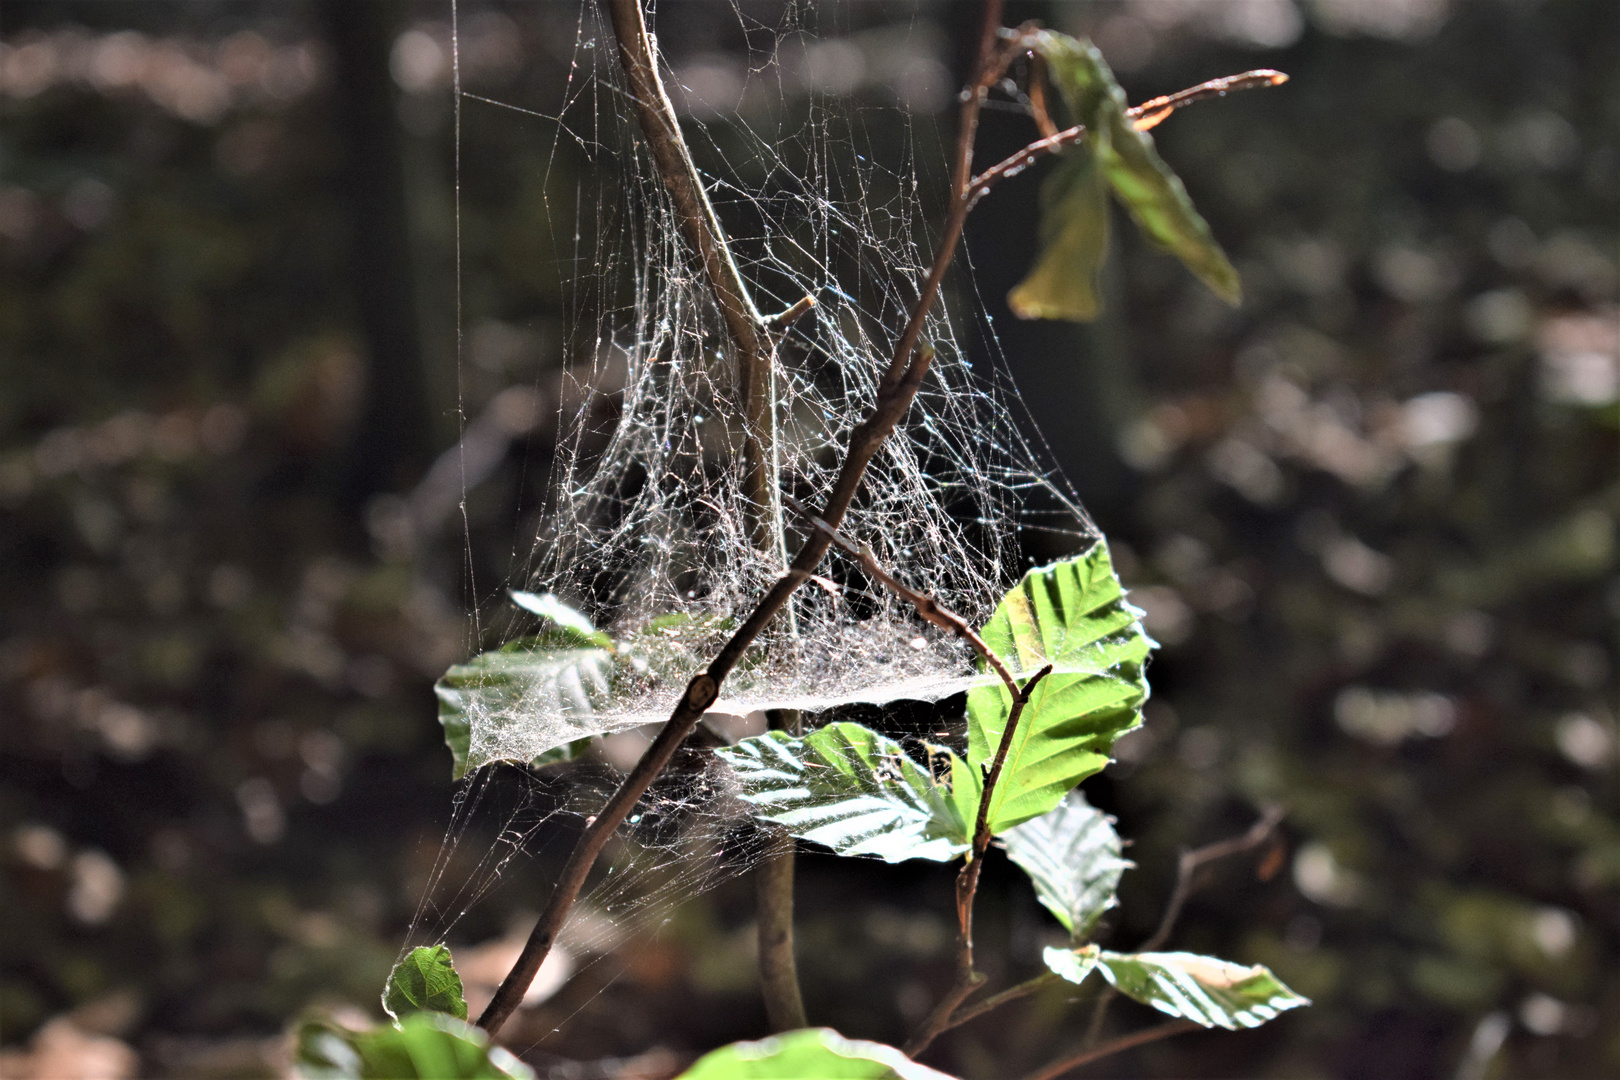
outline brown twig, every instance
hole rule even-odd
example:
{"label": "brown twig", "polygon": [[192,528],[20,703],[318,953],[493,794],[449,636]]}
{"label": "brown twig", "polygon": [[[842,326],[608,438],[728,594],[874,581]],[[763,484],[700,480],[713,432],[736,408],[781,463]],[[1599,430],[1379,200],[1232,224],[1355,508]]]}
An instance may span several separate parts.
{"label": "brown twig", "polygon": [[[494,1034],[516,1008],[549,951],[602,848],[718,696],[720,686],[756,638],[810,576],[832,543],[823,533],[811,533],[787,569],[713,659],[707,670],[693,677],[669,719],[601,811],[588,822],[522,952],[477,1023]],[[964,101],[958,140],[958,163],[951,216],[956,224],[944,231],[929,275],[896,350],[896,359],[880,384],[872,412],[851,431],[845,458],[820,517],[835,527],[841,522],[863,479],[867,466],[911,405],[934,357],[931,347],[917,348],[920,331],[960,237],[977,117],[983,94],[977,92]],[[992,53],[994,31],[1000,17],[1000,0],[987,0],[982,57]],[[617,33],[621,8],[633,9],[634,26],[645,32],[636,0],[610,0]]]}
{"label": "brown twig", "polygon": [[1245,833],[1189,851],[1183,851],[1178,859],[1176,884],[1157,930],[1139,947],[1138,952],[1149,952],[1160,948],[1167,940],[1192,890],[1194,877],[1202,867],[1223,858],[1256,850],[1267,842],[1285,816],[1284,809],[1272,803],[1263,808],[1261,816]]}
{"label": "brown twig", "polygon": [[1098,1047],[1081,1051],[1053,1062],[1025,1076],[1021,1080],[1053,1080],[1072,1070],[1124,1051],[1171,1036],[1198,1029],[1199,1025],[1189,1020],[1177,1020],[1128,1034]]}
{"label": "brown twig", "polygon": [[967,1023],[1004,1005],[1031,995],[1055,983],[1063,981],[1061,977],[1050,971],[1044,971],[1038,975],[989,997],[971,1006],[962,1008],[951,1017],[944,1030],[948,1030]]}
{"label": "brown twig", "polygon": [[775,1033],[804,1029],[808,1023],[797,973],[793,928],[796,840],[787,830],[773,827],[767,835],[765,851],[754,872],[755,876],[760,982],[770,1030]]}
{"label": "brown twig", "polygon": [[956,899],[958,926],[956,975],[951,986],[903,1049],[906,1056],[915,1057],[923,1052],[939,1034],[948,1029],[955,1012],[984,980],[985,976],[975,970],[972,931],[974,901],[985,854],[991,839],[988,812],[999,777],[1019,721],[1033,691],[1042,679],[1053,670],[1049,663],[1035,673],[1020,691],[1011,683],[1013,699],[994,762],[982,788],[972,850],[956,881]]}
{"label": "brown twig", "polygon": [[[1279,85],[1289,79],[1286,74],[1267,68],[1208,81],[1173,94],[1155,98],[1127,110],[1126,115],[1137,131],[1146,131],[1160,123],[1178,108],[1197,101],[1254,88]],[[998,182],[1018,174],[1043,157],[1080,142],[1087,134],[1083,124],[1059,131],[1043,131],[1043,136],[973,178],[969,186],[969,201],[976,202]]]}
{"label": "brown twig", "polygon": [[[1267,841],[1283,819],[1285,811],[1279,806],[1271,804],[1263,808],[1261,816],[1245,833],[1189,851],[1182,851],[1178,858],[1176,882],[1160,922],[1154,933],[1138,947],[1137,952],[1152,952],[1163,946],[1168,939],[1192,890],[1197,872],[1210,863],[1223,858],[1257,849]],[[1100,1035],[1106,1011],[1117,992],[1111,985],[1096,1001],[1088,1028],[1087,1045],[1094,1043]]]}

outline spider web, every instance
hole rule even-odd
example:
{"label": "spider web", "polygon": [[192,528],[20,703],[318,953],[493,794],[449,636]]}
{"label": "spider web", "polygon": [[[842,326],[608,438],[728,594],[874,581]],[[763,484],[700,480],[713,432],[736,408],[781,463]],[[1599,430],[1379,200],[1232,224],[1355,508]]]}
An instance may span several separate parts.
{"label": "spider web", "polygon": [[[526,761],[588,735],[663,721],[684,689],[784,569],[808,527],[789,512],[774,520],[777,540],[756,546],[758,509],[746,494],[739,379],[722,320],[647,153],[626,99],[611,31],[590,4],[580,14],[568,92],[551,137],[585,150],[593,175],[550,207],[579,226],[559,257],[572,319],[566,368],[575,407],[560,418],[550,506],[515,589],[555,595],[623,642],[655,624],[646,659],[613,672],[611,694],[589,694],[578,670],[547,673],[529,692],[468,702],[472,767],[493,760]],[[782,335],[771,359],[775,431],[763,433],[777,490],[811,508],[826,503],[853,427],[865,417],[931,259],[950,132],[894,101],[826,93],[827,39],[850,61],[853,36],[821,39],[819,21],[839,9],[790,4],[769,28],[751,20],[746,5],[733,11],[751,46],[731,110],[717,111],[701,94],[713,71],[699,64],[664,72],[706,186],[758,308],[774,313],[810,296],[817,306]],[[1020,533],[1033,529],[1062,535],[1042,548],[1080,548],[1095,532],[1075,498],[1019,423],[1021,408],[969,283],[945,294],[929,314],[923,337],[936,351],[931,373],[909,414],[873,461],[841,530],[901,576],[980,626],[1022,571]],[[975,678],[966,645],[919,621],[910,606],[868,581],[854,558],[834,550],[726,682],[715,711],[739,713],[776,708],[814,712],[853,702],[938,699],[963,689]],[[992,359],[975,371],[966,346],[977,339]],[[617,420],[605,438],[600,419],[606,394]]]}
{"label": "spider web", "polygon": [[[781,545],[754,545],[756,511],[745,490],[738,382],[722,320],[646,151],[624,90],[611,30],[593,3],[579,12],[567,86],[560,106],[458,93],[458,107],[513,109],[550,148],[544,184],[568,315],[565,394],[544,522],[505,589],[555,595],[622,642],[659,620],[655,662],[592,701],[539,684],[514,698],[469,699],[469,770],[410,934],[443,941],[519,860],[560,857],[574,830],[555,826],[596,812],[618,778],[595,761],[539,770],[480,765],[524,762],[592,733],[634,740],[631,729],[665,721],[680,693],[777,578],[807,533],[805,523],[786,514]],[[903,101],[916,66],[853,88],[826,77],[828,61],[862,52],[873,70],[928,24],[850,32],[850,7],[805,2],[771,6],[768,26],[744,3],[731,9],[751,48],[723,108],[716,108],[704,60],[678,58],[662,71],[709,195],[759,310],[771,314],[812,296],[817,306],[789,328],[773,354],[776,485],[810,509],[825,505],[853,426],[865,417],[928,268],[942,211],[953,125]],[[936,358],[911,410],[874,460],[840,529],[907,583],[931,592],[974,625],[983,625],[1028,563],[1026,545],[1048,554],[1087,547],[1098,534],[1028,423],[964,263],[965,251],[923,330]],[[976,679],[967,646],[920,621],[911,607],[868,580],[855,558],[835,549],[727,680],[715,712],[795,709],[811,714],[849,704],[944,699]],[[589,964],[615,964],[614,943],[658,929],[677,906],[754,864],[762,841],[715,755],[688,749],[642,799],[565,927],[560,949]],[[490,790],[516,776],[518,809],[493,810]],[[476,821],[500,820],[494,844],[472,839]],[[591,167],[566,168],[565,154]]]}

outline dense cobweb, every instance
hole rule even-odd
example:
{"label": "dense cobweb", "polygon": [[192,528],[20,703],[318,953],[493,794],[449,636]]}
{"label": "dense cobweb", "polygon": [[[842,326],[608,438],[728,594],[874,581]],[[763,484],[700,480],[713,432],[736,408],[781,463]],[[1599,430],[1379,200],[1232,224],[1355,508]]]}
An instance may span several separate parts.
{"label": "dense cobweb", "polygon": [[[738,381],[725,328],[644,148],[625,95],[610,32],[592,3],[582,4],[562,104],[458,96],[460,107],[516,109],[557,164],[564,152],[589,164],[577,184],[546,176],[552,245],[565,282],[567,383],[545,518],[508,590],[555,596],[611,635],[640,666],[610,660],[606,689],[579,685],[582,668],[545,669],[511,692],[464,699],[471,728],[470,779],[458,789],[452,822],[422,898],[411,936],[444,939],[502,880],[513,861],[559,857],[573,832],[556,824],[595,813],[646,736],[631,729],[666,719],[677,696],[780,574],[806,533],[805,521],[784,511],[779,542],[758,543],[760,513],[745,493]],[[912,99],[952,96],[943,67],[908,40],[932,32],[926,23],[849,33],[841,5],[773,4],[771,26],[753,22],[747,4],[733,10],[751,52],[723,81],[703,57],[664,71],[708,191],[757,306],[768,315],[811,296],[817,305],[775,342],[773,464],[778,491],[813,509],[824,505],[853,426],[864,419],[925,274],[942,213],[950,125]],[[912,409],[874,461],[841,530],[899,576],[981,626],[1025,568],[1026,533],[1040,531],[1040,551],[1082,550],[1096,531],[1030,431],[971,283],[965,255],[923,332],[936,358]],[[865,577],[857,561],[835,549],[727,681],[715,710],[739,715],[773,707],[815,713],[841,704],[944,699],[975,678],[971,653]],[[665,922],[676,903],[713,887],[756,859],[761,841],[715,755],[688,749],[642,799],[568,923],[557,954],[611,966],[616,945]],[[541,754],[596,733],[610,736],[607,751],[563,768],[520,769]],[[518,771],[518,808],[494,809],[489,792]],[[493,816],[502,823],[495,843],[469,842],[468,831]],[[868,68],[891,67],[884,80],[848,78],[862,56]],[[513,636],[536,628],[525,614]]]}
{"label": "dense cobweb", "polygon": [[[572,251],[564,256],[568,308],[575,316],[566,363],[576,408],[561,418],[549,509],[517,589],[558,597],[643,656],[610,672],[545,669],[520,693],[468,699],[472,766],[495,759],[524,761],[582,737],[663,720],[686,684],[768,589],[807,532],[802,517],[755,506],[746,493],[736,354],[626,102],[611,33],[588,4],[580,17],[569,95],[552,137],[575,142],[599,168],[557,213],[579,216]],[[931,259],[944,178],[944,141],[933,116],[914,119],[894,93],[827,94],[828,63],[855,58],[849,37],[830,39],[845,52],[828,57],[815,4],[774,9],[775,25],[761,28],[742,7],[734,13],[753,48],[729,92],[735,108],[715,109],[713,71],[698,64],[664,74],[737,262],[760,310],[775,313],[809,296],[817,306],[772,342],[773,429],[761,432],[778,492],[811,508],[825,503],[852,429],[866,416]],[[842,531],[910,584],[933,593],[972,623],[982,624],[1021,572],[1022,530],[1063,532],[1077,549],[1093,534],[1088,519],[1017,421],[1018,403],[968,285],[960,283],[932,307],[922,338],[936,351],[932,370],[911,411],[872,463]],[[815,711],[846,703],[942,698],[968,685],[973,660],[961,642],[919,622],[911,606],[869,583],[855,559],[835,550],[726,682],[717,709],[740,714],[769,707]],[[604,442],[599,397],[614,394],[616,422]],[[967,342],[977,339],[991,359],[978,370],[969,364]]]}

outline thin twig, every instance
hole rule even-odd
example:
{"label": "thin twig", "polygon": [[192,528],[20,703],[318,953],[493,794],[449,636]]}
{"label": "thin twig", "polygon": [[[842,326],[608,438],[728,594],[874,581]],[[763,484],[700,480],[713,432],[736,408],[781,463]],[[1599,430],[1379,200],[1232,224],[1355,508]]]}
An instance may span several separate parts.
{"label": "thin twig", "polygon": [[[1137,131],[1146,131],[1160,123],[1178,108],[1194,102],[1243,90],[1278,85],[1289,80],[1286,74],[1269,69],[1259,69],[1209,81],[1173,94],[1155,98],[1127,110],[1126,115]],[[1087,134],[1083,124],[1059,131],[1043,132],[1043,136],[973,178],[969,186],[970,202],[976,202],[998,182],[1020,173],[1039,159],[1080,142]]]}
{"label": "thin twig", "polygon": [[920,290],[919,298],[896,344],[891,364],[879,387],[898,384],[920,339],[922,330],[944,277],[952,261],[966,218],[975,200],[970,198],[970,184],[978,119],[989,90],[1019,51],[1020,38],[1006,44],[998,51],[995,44],[1002,14],[1002,0],[984,0],[975,77],[963,97],[952,183],[952,200],[935,258]]}
{"label": "thin twig", "polygon": [[912,605],[924,620],[965,640],[994,671],[1015,697],[1019,694],[1015,677],[999,656],[992,650],[963,618],[939,603],[932,595],[915,590],[891,575],[878,561],[868,547],[856,543],[828,522],[817,516],[791,495],[784,494],[784,505],[805,518],[812,528],[828,538],[834,546],[855,557],[868,574],[884,587]]}
{"label": "thin twig", "polygon": [[1189,1020],[1177,1020],[1128,1034],[1098,1047],[1081,1051],[1073,1055],[1053,1062],[1025,1076],[1021,1080],[1053,1080],[1072,1070],[1124,1051],[1168,1037],[1198,1029],[1199,1025]]}
{"label": "thin twig", "polygon": [[[522,952],[477,1023],[494,1034],[518,1006],[560,931],[601,850],[718,696],[722,683],[769,622],[783,609],[796,589],[810,578],[832,543],[823,533],[810,534],[789,566],[702,673],[692,679],[666,723],[601,811],[589,820]],[[842,521],[864,477],[867,466],[908,410],[933,361],[933,349],[916,347],[921,327],[959,240],[978,111],[983,95],[973,95],[963,105],[958,137],[958,170],[953,192],[953,228],[947,228],[896,355],[904,360],[896,374],[894,364],[882,382],[872,412],[851,431],[845,457],[820,517],[836,528]],[[986,0],[986,36],[992,36],[999,21],[1000,0]],[[981,57],[992,51],[989,41],[981,46]],[[611,0],[615,9],[634,0]],[[640,25],[639,6],[634,11]]]}
{"label": "thin twig", "polygon": [[948,1027],[955,1012],[986,978],[974,968],[973,910],[978,882],[991,837],[987,813],[1019,720],[1034,689],[1053,668],[1049,663],[1034,674],[1021,690],[1011,685],[1013,699],[992,769],[986,778],[980,796],[976,828],[971,851],[956,880],[956,899],[958,926],[956,975],[951,986],[903,1049],[906,1056],[916,1058]]}
{"label": "thin twig", "polygon": [[961,1008],[950,1019],[944,1030],[948,1030],[967,1023],[1004,1005],[1031,995],[1055,983],[1063,981],[1061,977],[1049,971],[1045,971],[1025,981],[991,996],[971,1006]]}
{"label": "thin twig", "polygon": [[764,321],[766,328],[774,332],[783,332],[796,321],[815,307],[816,302],[813,296],[807,295],[789,308],[773,316],[767,317]]}
{"label": "thin twig", "polygon": [[1160,948],[1168,939],[1192,890],[1195,875],[1202,867],[1220,859],[1256,850],[1267,842],[1285,816],[1285,811],[1275,803],[1263,807],[1261,817],[1243,834],[1180,853],[1178,862],[1176,883],[1158,928],[1139,948],[1138,952],[1149,952]]}
{"label": "thin twig", "polygon": [[1137,131],[1145,131],[1154,127],[1178,108],[1199,101],[1245,90],[1275,86],[1288,82],[1289,76],[1282,72],[1270,69],[1257,69],[1239,74],[1215,79],[1181,91],[1144,102],[1128,110],[1127,114]]}
{"label": "thin twig", "polygon": [[[1159,924],[1154,933],[1138,947],[1137,952],[1152,952],[1163,946],[1168,939],[1193,889],[1197,872],[1210,863],[1223,858],[1257,849],[1268,840],[1284,817],[1284,810],[1276,804],[1269,804],[1263,808],[1261,816],[1245,833],[1189,851],[1182,851],[1178,858],[1176,882]],[[1110,985],[1097,999],[1088,1027],[1087,1044],[1093,1044],[1100,1036],[1106,1012],[1117,991]]]}

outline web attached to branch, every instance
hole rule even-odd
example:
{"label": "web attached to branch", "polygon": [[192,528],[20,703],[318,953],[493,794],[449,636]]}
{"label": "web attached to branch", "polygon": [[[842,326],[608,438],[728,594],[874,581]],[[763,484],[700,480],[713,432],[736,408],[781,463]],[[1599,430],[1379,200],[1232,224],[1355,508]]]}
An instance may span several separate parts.
{"label": "web attached to branch", "polygon": [[[572,250],[561,254],[573,326],[567,365],[577,407],[561,417],[550,505],[523,578],[511,587],[560,598],[618,641],[597,664],[541,666],[503,695],[469,695],[470,768],[492,760],[527,761],[583,737],[663,721],[685,687],[781,573],[809,527],[789,514],[767,524],[782,531],[781,543],[757,543],[762,513],[745,492],[743,416],[735,350],[626,102],[611,31],[589,3],[581,16],[568,95],[553,138],[583,148],[596,167],[581,189],[550,201],[560,219],[579,214]],[[940,219],[949,131],[911,115],[882,85],[848,96],[825,93],[828,61],[864,55],[867,68],[906,61],[904,47],[885,54],[878,39],[819,37],[815,4],[791,5],[772,28],[735,16],[757,48],[731,88],[738,109],[713,113],[714,73],[700,63],[664,73],[712,200],[758,308],[770,314],[811,296],[817,305],[773,342],[774,432],[763,432],[776,488],[809,507],[824,506],[854,426],[870,412],[881,377],[926,273]],[[935,303],[922,338],[937,354],[912,410],[872,463],[842,529],[904,579],[981,626],[1022,571],[1019,534],[1032,529],[1062,534],[1043,549],[1082,548],[1095,534],[1088,517],[1018,421],[1021,408],[969,285]],[[971,655],[960,642],[920,622],[911,607],[867,580],[855,558],[835,550],[728,679],[716,710],[737,713],[773,708],[818,711],[846,703],[941,699],[974,679]],[[978,339],[992,360],[975,370],[967,343]],[[601,430],[604,395],[617,415],[609,434]]]}

